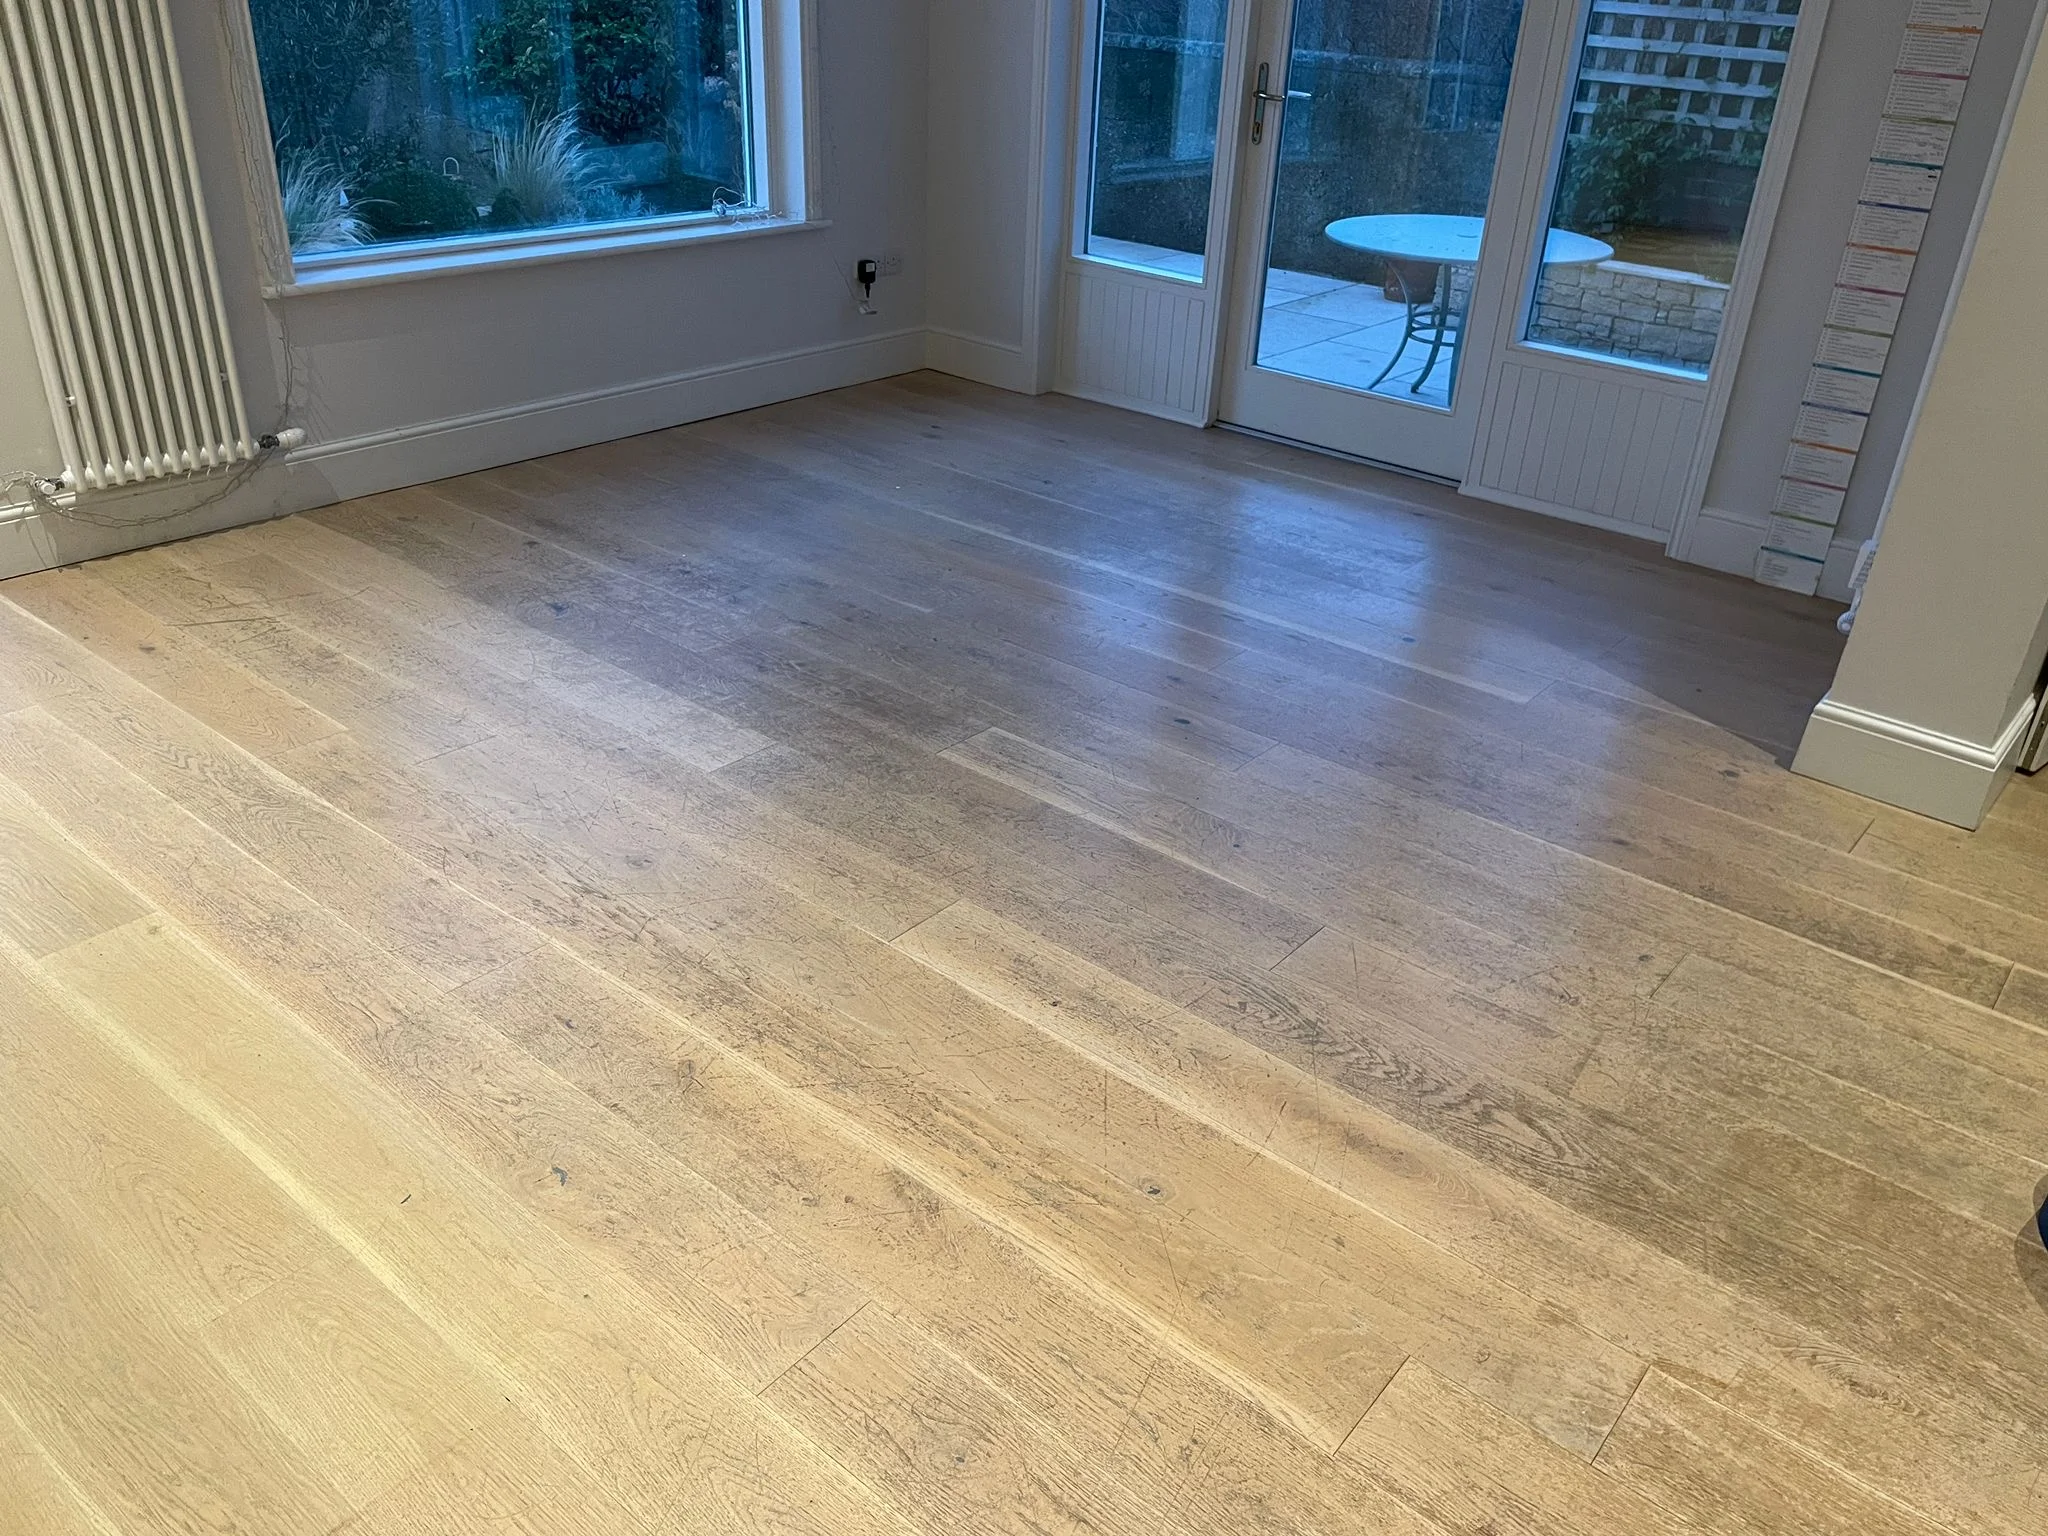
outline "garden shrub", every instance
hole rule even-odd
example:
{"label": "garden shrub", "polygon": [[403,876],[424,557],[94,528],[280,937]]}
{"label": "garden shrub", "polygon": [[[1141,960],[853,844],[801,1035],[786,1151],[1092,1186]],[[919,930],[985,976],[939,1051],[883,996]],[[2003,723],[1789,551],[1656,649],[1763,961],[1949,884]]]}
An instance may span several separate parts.
{"label": "garden shrub", "polygon": [[1595,234],[1630,229],[1725,229],[1740,233],[1761,162],[1761,151],[1725,152],[1714,150],[1705,129],[1671,119],[1677,104],[1675,91],[1647,91],[1601,102],[1587,131],[1567,139],[1562,172],[1561,216],[1571,228]]}
{"label": "garden shrub", "polygon": [[374,72],[408,67],[415,53],[411,0],[255,0],[251,12],[272,127],[280,143],[293,145],[302,153],[336,154],[333,138]]}
{"label": "garden shrub", "polygon": [[497,17],[479,28],[475,48],[475,76],[482,89],[519,98],[531,120],[546,119],[574,107],[581,127],[601,144],[623,144],[662,136],[673,98],[677,52],[673,8],[661,0],[570,0],[566,7],[553,0],[505,0]]}
{"label": "garden shrub", "polygon": [[382,172],[364,184],[355,206],[365,224],[380,239],[408,239],[455,233],[472,228],[478,219],[471,193],[461,183],[425,166],[403,165]]}

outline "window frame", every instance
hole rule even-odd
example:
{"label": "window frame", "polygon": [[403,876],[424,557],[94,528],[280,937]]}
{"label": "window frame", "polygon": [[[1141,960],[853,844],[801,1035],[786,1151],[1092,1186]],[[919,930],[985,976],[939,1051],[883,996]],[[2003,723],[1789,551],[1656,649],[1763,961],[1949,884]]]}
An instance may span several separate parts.
{"label": "window frame", "polygon": [[[1543,271],[1542,240],[1532,238],[1526,251],[1507,348],[1592,366],[1623,369],[1642,377],[1706,388],[1724,413],[1780,207],[1831,0],[1803,0],[1793,20],[1793,47],[1779,64],[1769,126],[1728,293],[1712,359],[1701,369],[1583,349],[1531,335]],[[1559,195],[1585,57],[1597,0],[1571,0],[1570,50],[1563,58],[1539,200],[1526,215],[1533,231],[1548,231]],[[1726,369],[1721,365],[1731,337],[1734,345]],[[1709,411],[1715,439],[1719,435],[1719,418]]]}
{"label": "window frame", "polygon": [[674,214],[648,218],[381,244],[295,255],[285,231],[281,189],[248,0],[222,0],[220,14],[238,121],[245,185],[267,299],[741,239],[830,225],[822,206],[816,141],[817,37],[816,0],[745,0],[753,201],[742,209]]}
{"label": "window frame", "polygon": [[1074,57],[1074,137],[1071,154],[1067,261],[1089,267],[1098,267],[1199,291],[1210,291],[1219,265],[1219,218],[1230,209],[1237,170],[1234,149],[1226,167],[1226,152],[1232,132],[1233,69],[1249,31],[1251,7],[1245,0],[1225,0],[1224,40],[1208,212],[1209,226],[1200,275],[1182,272],[1090,250],[1096,184],[1106,0],[1082,0]]}

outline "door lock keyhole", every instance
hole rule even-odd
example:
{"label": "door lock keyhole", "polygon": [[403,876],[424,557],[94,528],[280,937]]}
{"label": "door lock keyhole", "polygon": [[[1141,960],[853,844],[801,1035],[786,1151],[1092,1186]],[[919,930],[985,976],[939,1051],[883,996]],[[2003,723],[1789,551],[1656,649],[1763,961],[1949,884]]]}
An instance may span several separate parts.
{"label": "door lock keyhole", "polygon": [[1271,64],[1263,61],[1259,66],[1253,101],[1251,142],[1256,145],[1263,142],[1268,104],[1284,104],[1291,100],[1312,100],[1310,92],[1291,90],[1275,93],[1270,90],[1271,76]]}

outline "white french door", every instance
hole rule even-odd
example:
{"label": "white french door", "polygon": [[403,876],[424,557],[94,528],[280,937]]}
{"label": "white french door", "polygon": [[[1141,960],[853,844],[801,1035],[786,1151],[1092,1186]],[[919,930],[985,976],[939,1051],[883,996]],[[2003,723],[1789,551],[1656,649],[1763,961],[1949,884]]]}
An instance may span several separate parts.
{"label": "white french door", "polygon": [[1668,541],[1679,555],[1702,495],[1828,0],[1089,0],[1082,157],[1063,292],[1060,385],[1073,392],[1197,423],[1220,421],[1444,479],[1477,496]]}
{"label": "white french door", "polygon": [[[1551,41],[1571,0],[1543,0],[1391,5],[1382,0],[1258,0],[1252,30],[1248,103],[1239,124],[1239,173],[1218,415],[1227,422],[1456,482],[1465,479],[1486,393],[1484,364],[1510,311],[1516,235],[1511,212],[1524,206],[1530,139],[1540,137]],[[1585,255],[1612,254],[1589,240]]]}

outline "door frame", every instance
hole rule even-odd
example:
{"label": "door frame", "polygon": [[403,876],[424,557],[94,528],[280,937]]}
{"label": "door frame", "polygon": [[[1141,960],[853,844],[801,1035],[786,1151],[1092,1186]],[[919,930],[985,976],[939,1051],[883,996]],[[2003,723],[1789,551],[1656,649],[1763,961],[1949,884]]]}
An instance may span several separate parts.
{"label": "door frame", "polygon": [[[1519,209],[1527,191],[1515,180],[1531,173],[1526,155],[1518,160],[1504,137],[1488,180],[1486,229],[1459,345],[1458,369],[1464,382],[1454,384],[1451,411],[1406,406],[1398,399],[1304,379],[1302,388],[1326,390],[1389,410],[1412,409],[1428,412],[1428,423],[1449,435],[1459,434],[1458,418],[1468,416],[1474,442],[1484,421],[1486,379],[1469,368],[1475,356],[1488,356],[1512,299],[1508,276],[1519,230],[1507,219],[1494,217],[1504,201]],[[1242,127],[1233,154],[1239,172],[1231,257],[1234,264],[1217,348],[1215,398],[1220,405],[1227,382],[1256,368],[1256,340],[1261,323],[1266,261],[1279,185],[1281,144],[1276,141],[1269,156],[1251,153]],[[1526,0],[1517,36],[1515,62],[1503,117],[1504,129],[1520,113],[1534,121],[1546,102],[1538,77],[1524,65],[1551,43],[1561,9],[1576,9],[1581,0]],[[1286,16],[1285,57],[1277,50],[1283,90],[1291,61],[1294,0],[1242,0],[1249,16],[1271,7],[1276,25]],[[1398,471],[1454,484],[1463,482],[1470,453],[1469,444],[1443,475],[1365,454],[1345,454]],[[1240,105],[1250,101],[1258,61],[1247,53]],[[1280,104],[1278,138],[1284,136],[1287,106]]]}
{"label": "door frame", "polygon": [[1086,252],[1091,217],[1102,0],[1063,0],[1077,7],[1068,94],[1073,114],[1064,243],[1060,252],[1055,384],[1063,392],[1197,426],[1214,426],[1219,374],[1216,357],[1228,301],[1230,235],[1234,225],[1240,136],[1246,129],[1246,92],[1236,89],[1248,50],[1255,0],[1227,0],[1216,145],[1212,171],[1203,275],[1200,280],[1155,271]]}
{"label": "door frame", "polygon": [[1832,0],[1804,0],[1783,80],[1725,310],[1721,337],[1709,372],[1702,433],[1665,549],[1673,559],[1688,560],[1732,399],[1743,348],[1751,324],[1827,26]]}

